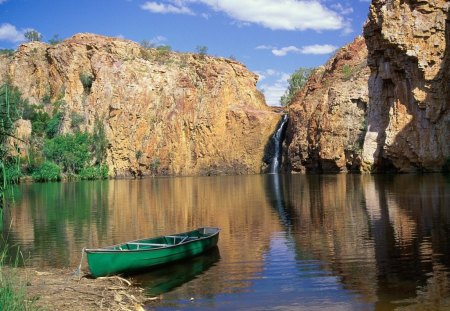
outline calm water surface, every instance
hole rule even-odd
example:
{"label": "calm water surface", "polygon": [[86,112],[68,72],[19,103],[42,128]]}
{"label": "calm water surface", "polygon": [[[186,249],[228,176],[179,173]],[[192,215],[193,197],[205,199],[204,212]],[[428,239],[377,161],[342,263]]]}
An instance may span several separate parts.
{"label": "calm water surface", "polygon": [[217,249],[189,261],[136,276],[149,295],[162,297],[159,303],[148,306],[148,310],[201,309],[237,310],[450,310],[450,177],[442,175],[318,175],[310,176],[256,175],[248,176],[170,178],[20,185],[10,195],[14,200],[3,219],[3,235],[10,244],[19,246],[30,264],[39,267],[76,267],[81,259],[81,248],[103,246],[144,237],[180,232],[202,226],[216,226],[222,229]]}

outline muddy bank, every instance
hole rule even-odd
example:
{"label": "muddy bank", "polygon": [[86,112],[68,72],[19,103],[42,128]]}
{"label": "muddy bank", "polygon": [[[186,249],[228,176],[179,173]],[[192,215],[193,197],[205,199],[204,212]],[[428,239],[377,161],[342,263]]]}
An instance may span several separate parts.
{"label": "muddy bank", "polygon": [[25,267],[27,268],[9,268],[8,271],[26,285],[27,298],[34,301],[36,306],[48,310],[70,310],[74,311],[97,310],[130,310],[137,311],[144,310],[144,305],[148,306],[159,299],[158,297],[146,297],[143,292],[143,289],[136,285],[132,278],[125,279],[117,276],[93,279],[87,274],[82,272],[81,276],[77,276],[73,269],[58,269],[44,270]]}

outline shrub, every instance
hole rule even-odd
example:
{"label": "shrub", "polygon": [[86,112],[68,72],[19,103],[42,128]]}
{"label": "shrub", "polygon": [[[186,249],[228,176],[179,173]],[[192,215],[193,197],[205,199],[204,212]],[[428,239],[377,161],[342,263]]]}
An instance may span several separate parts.
{"label": "shrub", "polygon": [[10,56],[14,55],[14,50],[12,49],[0,49],[0,55],[5,55]]}
{"label": "shrub", "polygon": [[94,77],[91,75],[87,73],[80,73],[79,77],[84,89],[84,91],[87,95],[88,94],[91,92],[91,88],[94,81]]}
{"label": "shrub", "polygon": [[85,119],[83,115],[75,112],[74,111],[71,115],[71,127],[74,129],[78,130],[80,129],[80,125],[85,121]]}
{"label": "shrub", "polygon": [[20,178],[22,175],[19,161],[16,162],[18,163],[11,163],[6,165],[5,168],[5,177],[7,182],[10,183],[18,183]]}
{"label": "shrub", "polygon": [[48,138],[52,138],[56,136],[57,133],[58,135],[60,125],[63,117],[63,115],[61,112],[57,112],[48,122],[46,125],[45,131],[46,133]]}
{"label": "shrub", "polygon": [[103,122],[102,120],[96,119],[92,136],[92,141],[94,142],[92,146],[93,157],[95,158],[95,162],[96,164],[100,164],[103,162],[106,157],[106,153],[108,145],[108,140],[107,140],[104,128]]}
{"label": "shrub", "polygon": [[206,46],[197,46],[196,49],[197,53],[201,56],[203,57],[206,56],[208,49],[208,47]]}
{"label": "shrub", "polygon": [[62,42],[62,39],[58,37],[60,36],[58,34],[54,34],[52,38],[48,40],[48,43],[52,45],[54,45],[58,44]]}
{"label": "shrub", "polygon": [[41,165],[32,173],[32,177],[35,181],[39,182],[56,181],[60,180],[61,178],[61,171],[60,167],[56,164],[52,162],[48,161],[46,161]]}
{"label": "shrub", "polygon": [[143,154],[144,153],[140,150],[136,151],[135,155],[137,160],[139,161]]}
{"label": "shrub", "polygon": [[76,133],[74,134],[69,134],[58,136],[52,139],[47,139],[44,144],[44,153],[48,159],[62,166],[64,172],[73,173],[77,174],[84,168],[91,157],[91,155],[89,151],[91,142],[91,136],[87,133]]}
{"label": "shrub", "polygon": [[84,168],[80,171],[79,176],[81,179],[85,180],[106,179],[108,178],[108,166],[106,165],[98,165],[96,166]]}
{"label": "shrub", "polygon": [[150,164],[150,169],[153,174],[156,174],[160,166],[161,162],[159,158],[160,157],[155,157],[157,158],[154,158]]}
{"label": "shrub", "polygon": [[343,79],[346,80],[348,80],[352,77],[353,73],[353,69],[347,64],[345,64],[342,68]]}

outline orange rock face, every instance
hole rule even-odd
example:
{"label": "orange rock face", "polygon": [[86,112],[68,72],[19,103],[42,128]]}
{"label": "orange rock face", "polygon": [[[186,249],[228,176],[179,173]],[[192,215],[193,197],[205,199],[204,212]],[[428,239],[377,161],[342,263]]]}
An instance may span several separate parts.
{"label": "orange rock face", "polygon": [[368,61],[371,71],[369,86],[370,107],[368,111],[368,131],[365,139],[363,155],[363,166],[365,170],[382,170],[388,166],[404,172],[419,171],[439,171],[450,164],[450,31],[449,1],[444,0],[412,1],[390,0],[386,1],[374,0],[370,8],[369,19],[364,28],[364,32],[369,52]]}
{"label": "orange rock face", "polygon": [[[84,119],[81,129],[92,131],[96,119],[103,122],[109,143],[107,159],[111,175],[117,176],[159,174],[176,175],[257,173],[261,171],[264,148],[281,116],[273,111],[265,104],[264,96],[256,89],[257,76],[249,71],[241,64],[231,60],[193,54],[183,54],[155,49],[146,49],[131,41],[88,34],[79,34],[54,46],[36,42],[21,45],[13,57],[0,57],[0,67],[5,69],[0,84],[9,79],[31,103],[41,103],[44,97],[50,97],[52,102],[59,100],[63,103],[59,108],[64,115],[61,133],[70,132],[71,115],[78,114]],[[53,107],[48,103],[45,108],[50,112]]]}
{"label": "orange rock face", "polygon": [[295,172],[345,172],[351,170],[359,170],[362,149],[366,127],[365,119],[369,99],[367,85],[369,70],[366,64],[367,52],[366,46],[363,38],[359,37],[352,43],[342,48],[328,62],[325,66],[317,69],[311,76],[305,86],[297,95],[289,107],[289,122],[286,135],[284,164],[288,171]]}

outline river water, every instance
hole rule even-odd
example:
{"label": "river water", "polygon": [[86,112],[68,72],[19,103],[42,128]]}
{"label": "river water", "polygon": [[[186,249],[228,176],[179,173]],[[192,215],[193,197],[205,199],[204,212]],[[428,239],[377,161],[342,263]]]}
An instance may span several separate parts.
{"label": "river water", "polygon": [[10,245],[19,246],[27,263],[39,267],[76,267],[80,260],[82,247],[104,246],[138,238],[181,232],[201,226],[216,226],[222,229],[217,249],[188,261],[134,276],[150,296],[158,296],[162,299],[148,308],[159,310],[187,309],[194,310],[450,310],[450,177],[443,175],[342,175],[270,175],[163,178],[18,185],[9,196],[13,202],[3,217],[3,235]]}

